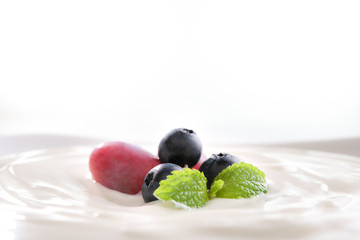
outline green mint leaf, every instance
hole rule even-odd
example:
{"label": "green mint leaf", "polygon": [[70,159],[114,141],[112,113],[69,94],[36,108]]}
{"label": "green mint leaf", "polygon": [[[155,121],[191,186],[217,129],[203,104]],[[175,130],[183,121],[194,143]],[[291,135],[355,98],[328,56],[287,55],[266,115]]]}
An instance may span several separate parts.
{"label": "green mint leaf", "polygon": [[242,162],[232,164],[228,167],[218,174],[214,181],[215,182],[218,180],[222,180],[224,183],[221,189],[216,192],[216,197],[221,198],[248,198],[262,193],[266,193],[267,191],[265,176],[264,172],[263,172],[256,167],[250,164]]}
{"label": "green mint leaf", "polygon": [[206,184],[207,180],[203,173],[201,173],[197,170],[192,170],[188,168],[183,169],[185,170],[177,170],[172,172],[172,174],[167,176],[167,179],[161,181],[159,186],[154,192],[154,196],[161,200],[166,201],[170,201],[174,202],[176,206],[194,208],[198,208],[203,206],[209,201],[209,197],[207,192],[207,188]]}
{"label": "green mint leaf", "polygon": [[222,180],[216,180],[218,181],[214,181],[211,186],[209,193],[209,194],[211,197],[215,197],[217,192],[223,187],[224,183],[224,181]]}

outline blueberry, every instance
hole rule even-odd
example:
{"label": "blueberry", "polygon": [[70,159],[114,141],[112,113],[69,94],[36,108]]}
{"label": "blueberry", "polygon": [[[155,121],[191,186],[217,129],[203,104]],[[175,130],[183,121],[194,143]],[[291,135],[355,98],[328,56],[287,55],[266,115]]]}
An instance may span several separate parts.
{"label": "blueberry", "polygon": [[146,203],[149,202],[157,200],[157,199],[153,194],[156,189],[160,186],[160,181],[164,180],[166,179],[168,175],[170,175],[172,171],[177,170],[182,170],[184,169],[175,164],[169,163],[164,163],[166,164],[161,164],[156,166],[149,171],[145,177],[145,178],[142,184],[141,189],[143,198]]}
{"label": "blueberry", "polygon": [[227,153],[221,153],[217,154],[213,154],[210,158],[203,162],[199,169],[199,171],[204,173],[204,174],[207,179],[207,188],[210,189],[212,183],[217,175],[223,170],[234,163],[239,162],[241,162],[241,160],[235,156]]}
{"label": "blueberry", "polygon": [[163,163],[173,163],[183,167],[186,165],[190,168],[196,165],[196,164],[200,158],[202,151],[202,144],[199,138],[196,133],[192,130],[187,129],[183,128],[179,128],[173,130],[166,135],[161,141],[159,145],[158,152],[159,159]]}

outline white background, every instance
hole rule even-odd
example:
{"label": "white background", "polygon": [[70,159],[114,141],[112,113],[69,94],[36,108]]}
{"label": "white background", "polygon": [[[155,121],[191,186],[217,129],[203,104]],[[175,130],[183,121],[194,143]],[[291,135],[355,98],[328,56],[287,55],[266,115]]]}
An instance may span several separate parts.
{"label": "white background", "polygon": [[195,1],[74,1],[0,1],[0,135],[31,134],[63,134],[110,138],[118,140],[145,142],[156,142],[172,128],[185,127],[194,129],[205,143],[252,143],[296,141],[354,137],[360,136],[360,1]]}

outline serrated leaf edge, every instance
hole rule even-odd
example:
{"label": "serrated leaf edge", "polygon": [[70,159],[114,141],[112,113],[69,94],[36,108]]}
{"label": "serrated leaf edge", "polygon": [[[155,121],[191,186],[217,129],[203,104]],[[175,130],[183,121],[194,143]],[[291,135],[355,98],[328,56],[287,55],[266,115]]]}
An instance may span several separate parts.
{"label": "serrated leaf edge", "polygon": [[[206,189],[206,183],[207,180],[203,172],[201,172],[195,169],[184,168],[183,170],[178,170],[172,171],[170,175],[168,175],[166,179],[161,181],[160,180],[160,185],[153,193],[155,197],[162,201],[170,201],[175,204],[173,205],[177,208],[188,209],[199,208],[205,206],[210,199],[209,195],[207,201],[206,200],[204,204],[197,206],[193,207],[177,201],[171,198],[171,196],[176,193],[174,192],[173,194],[169,194],[169,199],[164,199],[160,197],[159,196],[158,189],[165,185],[165,181],[169,180],[170,181],[178,179],[188,186],[191,190],[191,186],[186,183],[189,181],[182,181],[182,177],[184,177],[183,173],[185,172],[190,174],[190,175],[186,177],[194,176],[197,180],[199,177],[203,177],[205,179],[204,184],[204,189]],[[203,191],[197,190],[193,190],[189,192],[201,192]],[[186,192],[186,191],[178,189],[180,190],[178,191]],[[206,190],[206,194],[208,195],[207,190]],[[194,178],[190,179],[194,181]],[[175,187],[177,186],[171,185]]]}

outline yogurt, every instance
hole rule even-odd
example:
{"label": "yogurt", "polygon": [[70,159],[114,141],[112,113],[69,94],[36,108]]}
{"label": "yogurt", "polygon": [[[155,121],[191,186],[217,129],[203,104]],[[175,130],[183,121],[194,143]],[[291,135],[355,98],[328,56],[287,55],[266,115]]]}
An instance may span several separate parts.
{"label": "yogurt", "polygon": [[173,204],[160,202],[144,203],[140,194],[136,195],[128,195],[108,189],[92,180],[88,167],[88,159],[92,149],[84,147],[37,151],[5,157],[0,160],[0,239],[58,240],[66,239],[192,239],[357,239],[360,234],[360,159],[355,157],[320,152],[274,148],[255,148],[211,149],[208,154],[227,151],[260,168],[267,175],[268,193],[248,199],[211,199],[204,208],[188,210],[174,208]]}

